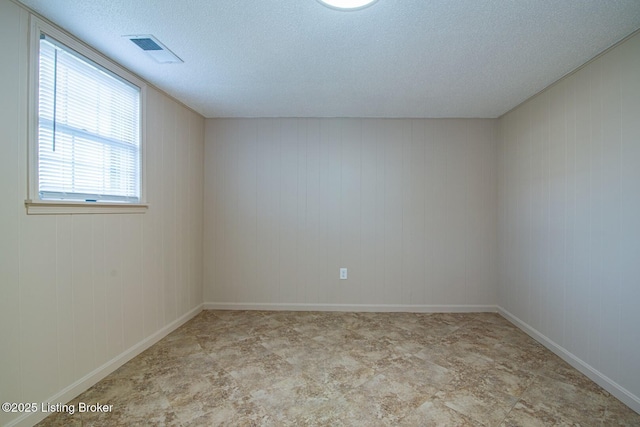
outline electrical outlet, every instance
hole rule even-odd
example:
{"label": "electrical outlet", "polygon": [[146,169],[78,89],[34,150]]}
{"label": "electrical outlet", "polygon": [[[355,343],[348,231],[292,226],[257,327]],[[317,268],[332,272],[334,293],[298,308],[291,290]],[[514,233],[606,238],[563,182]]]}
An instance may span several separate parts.
{"label": "electrical outlet", "polygon": [[347,268],[340,268],[339,276],[341,280],[347,280],[348,277],[348,273]]}

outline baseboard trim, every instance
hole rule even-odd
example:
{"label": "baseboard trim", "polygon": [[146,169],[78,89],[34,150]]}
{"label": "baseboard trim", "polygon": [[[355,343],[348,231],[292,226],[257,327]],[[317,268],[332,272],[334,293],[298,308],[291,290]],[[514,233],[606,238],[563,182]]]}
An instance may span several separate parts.
{"label": "baseboard trim", "polygon": [[628,406],[636,412],[640,413],[640,398],[588,364],[575,355],[553,341],[502,307],[498,306],[496,311],[508,320],[568,363]]}
{"label": "baseboard trim", "polygon": [[[144,339],[75,382],[54,395],[48,398],[45,402],[55,403],[60,402],[65,403],[73,399],[83,392],[132,359],[156,343],[182,325],[194,317],[203,310],[204,305],[201,304],[148,337]],[[23,427],[32,426],[44,419],[49,413],[36,412],[36,413],[25,414],[6,425],[8,427]]]}
{"label": "baseboard trim", "polygon": [[414,305],[392,304],[326,304],[304,303],[237,303],[215,302],[204,302],[204,309],[209,310],[248,310],[271,311],[329,311],[352,312],[403,312],[426,313],[455,312],[463,313],[466,312],[497,312],[497,306],[493,305]]}

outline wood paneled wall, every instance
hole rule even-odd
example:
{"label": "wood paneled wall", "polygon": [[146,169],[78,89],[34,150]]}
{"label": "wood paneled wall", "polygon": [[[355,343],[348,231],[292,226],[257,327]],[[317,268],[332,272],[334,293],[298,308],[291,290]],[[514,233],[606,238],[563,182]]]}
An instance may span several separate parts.
{"label": "wood paneled wall", "polygon": [[500,169],[499,188],[500,274],[499,303],[508,315],[595,379],[636,410],[640,411],[640,262],[640,35],[636,35],[500,119]]}
{"label": "wood paneled wall", "polygon": [[[495,120],[415,119],[208,119],[206,126],[205,171],[205,299],[210,307],[434,310],[492,309],[496,300],[496,159]],[[348,280],[338,280],[339,267],[348,267]]]}
{"label": "wood paneled wall", "polygon": [[[149,89],[147,103],[147,188],[150,207],[146,214],[79,215],[26,215],[24,201],[27,196],[27,142],[28,12],[13,2],[2,0],[0,6],[0,145],[0,318],[0,402],[54,402],[51,397],[58,396],[64,402],[90,385],[105,365],[141,345],[202,304],[203,156],[204,119],[157,91]],[[0,426],[15,421],[15,414],[0,413]]]}

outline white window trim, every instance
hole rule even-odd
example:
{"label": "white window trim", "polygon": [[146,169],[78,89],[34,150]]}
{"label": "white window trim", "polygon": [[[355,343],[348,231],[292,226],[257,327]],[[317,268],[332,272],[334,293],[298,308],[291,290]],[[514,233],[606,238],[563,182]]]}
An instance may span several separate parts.
{"label": "white window trim", "polygon": [[[146,190],[146,99],[147,87],[146,83],[120,66],[95,51],[71,36],[33,15],[30,15],[29,83],[28,138],[28,196],[24,203],[28,214],[92,214],[115,213],[143,213],[147,211]],[[45,33],[99,65],[140,88],[140,202],[136,204],[122,203],[40,200],[38,188],[38,100],[39,68],[39,42],[41,33]]]}

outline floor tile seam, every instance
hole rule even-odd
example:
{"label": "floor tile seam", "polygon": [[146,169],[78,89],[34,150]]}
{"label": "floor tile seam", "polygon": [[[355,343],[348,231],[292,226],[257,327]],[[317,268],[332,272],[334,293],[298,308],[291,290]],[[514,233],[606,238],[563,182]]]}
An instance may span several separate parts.
{"label": "floor tile seam", "polygon": [[445,388],[455,381],[456,378],[455,375],[451,375],[453,376],[446,382],[438,389],[438,392],[443,391],[441,392],[446,392]]}
{"label": "floor tile seam", "polygon": [[[177,418],[179,419],[180,418],[179,414],[176,410],[176,409],[173,405],[171,400],[167,397],[169,396],[165,396],[166,399],[169,404],[169,411],[165,411],[165,414],[172,414]],[[185,424],[181,421],[183,420],[179,420],[179,425],[182,426]]]}
{"label": "floor tile seam", "polygon": [[446,333],[439,337],[438,337],[441,343],[444,339],[448,338],[454,334],[458,331],[463,327],[463,325],[459,325],[461,326],[458,326],[454,329]]}
{"label": "floor tile seam", "polygon": [[[516,403],[510,412],[514,409],[517,404],[521,402],[530,406],[536,410],[542,410],[550,414],[554,417],[559,419],[562,424],[559,425],[568,425],[565,423],[569,423],[574,426],[575,419],[572,418],[567,414],[538,401],[531,401],[524,399],[526,398],[521,397]],[[604,421],[604,416],[602,420],[598,419],[598,421]],[[557,423],[553,425],[558,425]]]}
{"label": "floor tile seam", "polygon": [[[509,416],[517,404],[521,401],[523,401],[522,397],[518,397],[516,400],[506,413],[504,417],[500,422],[498,425],[502,425]],[[529,387],[528,385],[527,389]],[[524,394],[524,393],[525,392],[521,393]]]}
{"label": "floor tile seam", "polygon": [[434,392],[430,394],[429,398],[424,401],[413,410],[416,410],[421,406],[428,402],[432,402],[436,400],[438,400],[437,395],[440,392],[444,392],[443,386],[438,387],[434,387],[435,391]]}
{"label": "floor tile seam", "polygon": [[[492,426],[488,426],[484,423],[469,415],[465,414],[450,406],[444,401],[442,401],[442,405],[446,407],[448,409],[454,412],[460,416],[464,419],[467,419],[473,421],[473,423],[477,424],[484,427],[494,427]],[[442,399],[437,399],[440,400]]]}

